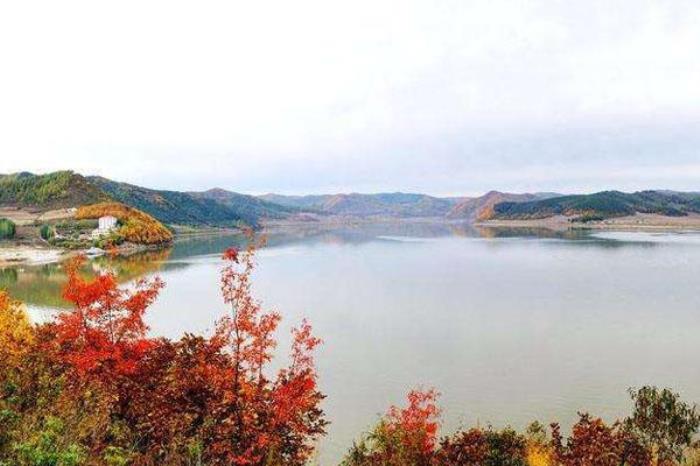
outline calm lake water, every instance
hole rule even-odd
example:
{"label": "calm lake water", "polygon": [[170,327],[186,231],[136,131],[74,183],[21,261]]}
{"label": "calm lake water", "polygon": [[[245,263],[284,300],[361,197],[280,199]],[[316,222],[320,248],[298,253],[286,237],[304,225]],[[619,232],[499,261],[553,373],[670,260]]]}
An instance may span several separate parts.
{"label": "calm lake water", "polygon": [[[287,330],[307,316],[325,343],[317,355],[321,388],[328,396],[324,407],[332,424],[320,447],[322,464],[334,464],[357,436],[368,429],[391,403],[401,403],[407,390],[418,386],[438,388],[444,410],[444,431],[476,423],[522,428],[533,420],[571,422],[580,409],[611,419],[629,412],[626,388],[646,384],[672,387],[689,400],[700,402],[700,288],[700,233],[554,233],[531,230],[475,229],[456,225],[386,224],[319,230],[290,230],[270,233],[269,246],[260,252],[254,290],[267,307],[279,310],[284,317],[280,333],[280,350],[287,351]],[[91,265],[96,269],[111,267],[125,280],[158,273],[168,284],[147,318],[154,334],[177,337],[184,332],[207,332],[225,309],[219,297],[220,251],[241,239],[234,237],[208,237],[180,241],[170,250],[124,259],[99,259]],[[58,265],[0,270],[0,285],[28,304],[34,318],[48,318],[52,308],[63,306],[58,295],[64,277]]]}

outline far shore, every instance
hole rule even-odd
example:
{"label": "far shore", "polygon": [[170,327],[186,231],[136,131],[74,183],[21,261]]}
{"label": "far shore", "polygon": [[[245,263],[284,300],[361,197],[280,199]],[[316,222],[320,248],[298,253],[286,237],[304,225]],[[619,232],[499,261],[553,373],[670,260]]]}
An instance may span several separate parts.
{"label": "far shore", "polygon": [[[475,227],[510,228],[535,228],[556,231],[579,230],[657,231],[671,232],[700,231],[700,214],[693,214],[682,217],[672,217],[653,214],[637,214],[633,216],[612,218],[600,221],[586,222],[575,222],[571,217],[559,216],[540,219],[518,220],[491,220],[468,223]],[[40,265],[58,262],[87,251],[55,248],[36,242],[38,241],[0,241],[0,268],[15,265]],[[350,217],[331,217],[316,221],[276,221],[266,222],[263,226],[263,231],[269,231],[314,227],[337,227],[345,225],[358,225],[374,223],[419,223],[426,222],[450,224],[460,223],[464,225],[467,221],[439,218],[411,218],[403,219],[390,217],[372,218]],[[235,234],[242,232],[238,229],[226,228],[176,228],[175,242],[198,236]],[[120,252],[127,255],[153,248],[144,246],[131,245]]]}
{"label": "far shore", "polygon": [[480,227],[511,227],[544,228],[558,231],[576,229],[618,230],[635,231],[700,231],[700,214],[692,214],[680,217],[665,216],[657,214],[647,214],[639,213],[635,215],[612,218],[599,221],[583,222],[575,222],[572,217],[557,216],[539,219],[517,220],[490,220],[477,222],[473,225]]}

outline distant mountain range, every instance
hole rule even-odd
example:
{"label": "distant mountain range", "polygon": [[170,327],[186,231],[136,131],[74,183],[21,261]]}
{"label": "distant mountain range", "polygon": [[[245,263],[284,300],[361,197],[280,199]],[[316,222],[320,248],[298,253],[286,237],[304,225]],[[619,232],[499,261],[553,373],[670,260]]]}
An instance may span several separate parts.
{"label": "distant mountain range", "polygon": [[575,195],[561,196],[524,202],[503,202],[495,205],[489,219],[511,220],[530,219],[540,219],[560,215],[571,217],[585,217],[585,219],[600,219],[632,215],[636,213],[650,213],[668,216],[684,216],[690,213],[700,213],[700,193],[688,193],[658,190],[660,191],[643,191],[632,193],[625,193],[617,191],[607,191],[585,195]]}
{"label": "distant mountain range", "polygon": [[418,217],[443,217],[458,203],[458,199],[452,198],[438,198],[423,194],[417,194],[396,192],[394,193],[364,194],[353,193],[348,194],[313,195],[301,196],[287,196],[272,194],[260,196],[264,200],[280,205],[292,208],[325,214],[351,216],[383,216],[403,218]]}
{"label": "distant mountain range", "polygon": [[609,191],[585,195],[564,195],[553,193],[533,193],[517,194],[492,191],[482,196],[470,198],[444,198],[415,193],[339,194],[295,196],[268,194],[256,197],[216,188],[200,192],[185,192],[151,189],[94,176],[88,177],[69,171],[63,171],[38,176],[27,172],[0,176],[0,207],[12,206],[38,211],[80,206],[109,201],[117,201],[145,212],[164,223],[172,225],[227,227],[245,224],[256,226],[267,220],[319,220],[326,217],[437,218],[467,221],[540,219],[560,215],[590,219],[599,219],[643,213],[654,213],[670,216],[682,216],[691,213],[700,213],[700,193],[686,193],[670,191],[644,191],[633,193]]}

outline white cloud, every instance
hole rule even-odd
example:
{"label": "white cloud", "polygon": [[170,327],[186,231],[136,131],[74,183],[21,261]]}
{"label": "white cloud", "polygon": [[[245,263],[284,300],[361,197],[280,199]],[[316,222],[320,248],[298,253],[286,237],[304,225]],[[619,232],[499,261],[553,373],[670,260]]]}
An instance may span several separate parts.
{"label": "white cloud", "polygon": [[[476,184],[470,173],[479,172],[486,183],[513,185],[497,173],[518,166],[558,162],[532,146],[517,152],[491,150],[489,171],[483,171],[481,146],[494,147],[514,135],[614,125],[663,124],[698,121],[700,109],[700,7],[697,2],[609,1],[572,2],[450,1],[263,1],[257,2],[91,1],[28,1],[0,5],[0,172],[69,168],[162,187],[197,188],[214,184],[254,191],[382,188],[444,190],[444,184],[459,173],[463,185]],[[692,134],[669,141],[660,164],[685,165]],[[611,145],[628,150],[597,162],[596,171],[636,162],[640,156],[612,136]],[[571,142],[564,138],[558,141],[564,154]]]}

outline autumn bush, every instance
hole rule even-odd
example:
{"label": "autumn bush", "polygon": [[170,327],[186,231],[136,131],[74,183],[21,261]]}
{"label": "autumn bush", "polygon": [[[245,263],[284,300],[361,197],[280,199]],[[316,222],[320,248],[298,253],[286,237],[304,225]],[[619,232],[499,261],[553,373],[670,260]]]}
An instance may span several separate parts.
{"label": "autumn bush", "polygon": [[618,422],[608,425],[601,418],[595,418],[586,413],[579,413],[579,421],[573,426],[571,435],[564,444],[558,424],[552,424],[552,438],[554,449],[555,464],[565,466],[577,466],[581,465],[600,466],[617,466],[621,465],[640,466],[650,466],[652,462],[651,452],[641,444],[640,439]]}
{"label": "autumn bush", "polygon": [[[322,409],[313,354],[320,342],[306,321],[293,331],[288,365],[275,372],[270,369],[281,315],[264,309],[250,292],[257,245],[253,240],[245,250],[229,249],[224,252],[220,286],[225,310],[210,336],[187,334],[177,340],[149,337],[144,317],[165,284],[157,278],[132,282],[127,288],[119,285],[114,275],[105,272],[90,279],[80,273],[82,257],[66,265],[68,279],[62,296],[73,305],[48,323],[32,325],[22,304],[0,291],[0,466],[204,466],[304,466],[311,461],[316,443],[328,426]],[[700,413],[671,390],[647,386],[630,392],[633,408],[630,417],[610,423],[587,413],[579,413],[577,421],[566,435],[556,422],[548,427],[536,422],[523,431],[476,426],[439,437],[441,411],[436,390],[411,390],[404,407],[391,407],[375,426],[351,447],[341,464],[346,466],[699,466],[700,456],[696,438],[700,424]]]}
{"label": "autumn bush", "polygon": [[171,231],[158,221],[149,215],[143,212],[120,203],[112,202],[107,202],[85,206],[81,206],[76,213],[76,219],[80,220],[89,219],[97,219],[104,216],[112,216],[116,218],[120,221],[121,225],[118,230],[118,234],[126,240],[133,243],[150,245],[167,243],[173,240],[173,235]]}
{"label": "autumn bush", "polygon": [[212,336],[185,335],[177,341],[148,337],[144,316],[164,285],[159,279],[139,281],[126,288],[120,287],[112,274],[102,274],[87,280],[78,273],[82,258],[69,264],[64,296],[73,306],[49,323],[31,326],[21,305],[0,293],[0,466],[145,465],[306,465],[317,438],[324,433],[326,422],[320,406],[323,396],[318,390],[312,351],[320,344],[305,321],[294,331],[289,365],[273,375],[269,367],[280,315],[263,309],[250,293],[250,278],[254,265],[254,245],[242,252],[227,250],[220,286],[229,311],[220,319]]}
{"label": "autumn bush", "polygon": [[439,412],[436,402],[438,394],[433,390],[424,391],[415,390],[408,393],[408,406],[404,408],[391,407],[387,413],[379,422],[375,428],[358,443],[354,444],[341,466],[372,466],[376,465],[397,466],[407,465],[426,466],[432,464],[437,436]]}
{"label": "autumn bush", "polygon": [[434,391],[413,391],[409,394],[407,407],[402,409],[392,407],[373,429],[350,448],[341,466],[624,466],[647,466],[696,465],[700,456],[699,446],[693,443],[700,421],[696,408],[681,401],[679,395],[667,389],[661,390],[654,387],[643,387],[638,390],[629,390],[635,407],[630,418],[609,424],[586,413],[579,413],[579,418],[565,439],[558,423],[552,423],[549,429],[537,422],[532,423],[523,434],[509,428],[498,430],[491,427],[475,427],[459,431],[436,442],[439,411]]}

